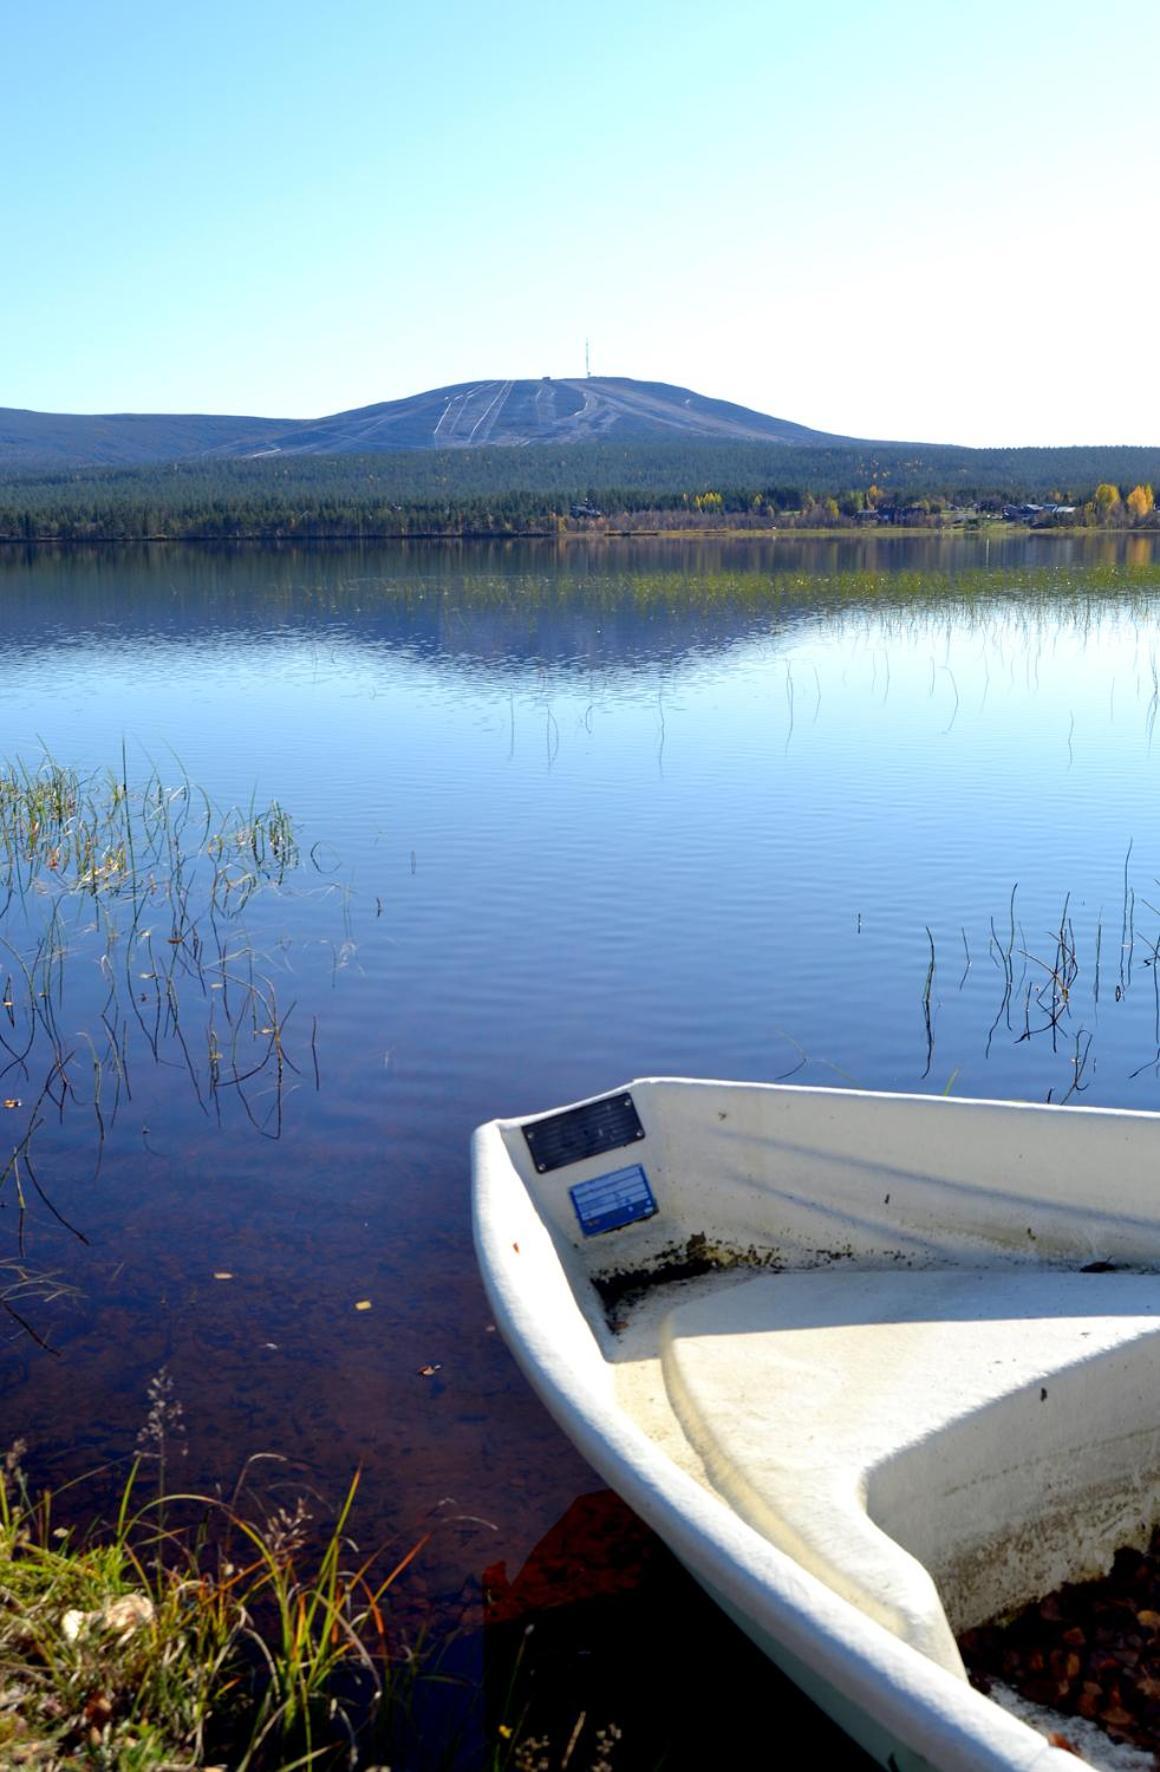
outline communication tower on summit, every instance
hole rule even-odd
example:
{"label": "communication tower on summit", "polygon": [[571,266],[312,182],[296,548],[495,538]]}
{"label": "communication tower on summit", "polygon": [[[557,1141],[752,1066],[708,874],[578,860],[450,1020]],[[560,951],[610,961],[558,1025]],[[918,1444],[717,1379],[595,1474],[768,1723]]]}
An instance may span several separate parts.
{"label": "communication tower on summit", "polygon": [[585,371],[586,377],[590,378],[591,374],[590,365],[589,341],[586,336],[585,343]]}

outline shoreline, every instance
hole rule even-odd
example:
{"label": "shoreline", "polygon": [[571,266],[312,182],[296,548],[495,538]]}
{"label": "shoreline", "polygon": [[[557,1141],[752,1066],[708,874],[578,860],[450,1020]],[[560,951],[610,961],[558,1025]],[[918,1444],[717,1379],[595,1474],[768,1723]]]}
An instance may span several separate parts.
{"label": "shoreline", "polygon": [[551,531],[533,530],[514,532],[509,530],[429,531],[322,534],[305,533],[285,534],[187,535],[151,534],[128,536],[100,534],[64,537],[42,536],[0,536],[0,548],[39,548],[175,546],[351,545],[425,543],[457,544],[483,542],[549,542],[556,545],[579,542],[686,541],[765,541],[945,538],[1044,537],[1154,537],[1160,540],[1160,528],[1104,529],[1081,525],[1056,525],[1041,529],[1018,523],[998,522],[975,525],[955,524],[928,526],[890,525],[857,527],[737,528],[726,526]]}

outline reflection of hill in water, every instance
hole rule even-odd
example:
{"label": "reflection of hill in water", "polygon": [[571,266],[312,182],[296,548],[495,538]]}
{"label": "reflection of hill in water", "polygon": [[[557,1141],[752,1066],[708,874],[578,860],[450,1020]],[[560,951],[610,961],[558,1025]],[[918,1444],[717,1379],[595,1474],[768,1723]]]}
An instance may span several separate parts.
{"label": "reflection of hill in water", "polygon": [[1147,536],[845,537],[821,540],[571,543],[400,544],[362,548],[268,546],[0,551],[0,585],[9,647],[67,646],[92,634],[179,643],[207,632],[247,639],[328,634],[471,668],[542,663],[557,670],[639,668],[732,648],[751,635],[784,634],[824,611],[905,613],[1018,595],[1062,611],[1092,596],[1160,590],[1160,539]]}

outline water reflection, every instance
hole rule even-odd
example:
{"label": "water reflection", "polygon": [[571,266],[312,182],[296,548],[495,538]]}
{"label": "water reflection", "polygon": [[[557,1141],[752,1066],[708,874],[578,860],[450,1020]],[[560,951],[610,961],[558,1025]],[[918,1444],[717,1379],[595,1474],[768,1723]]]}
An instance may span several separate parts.
{"label": "water reflection", "polygon": [[346,545],[0,549],[7,646],[67,646],[145,635],[158,642],[302,632],[319,639],[348,624],[365,641],[476,661],[642,665],[737,642],[752,626],[793,625],[824,607],[864,608],[985,595],[1119,594],[1137,576],[1147,582],[1160,560],[1160,536],[1140,534],[1010,536],[856,536],[822,540],[764,539],[590,542],[431,543],[355,548]]}

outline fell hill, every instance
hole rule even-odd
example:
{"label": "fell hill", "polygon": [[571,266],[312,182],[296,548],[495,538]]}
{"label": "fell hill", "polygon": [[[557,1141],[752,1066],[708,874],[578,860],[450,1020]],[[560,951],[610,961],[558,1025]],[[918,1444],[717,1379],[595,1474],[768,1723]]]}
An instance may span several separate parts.
{"label": "fell hill", "polygon": [[237,460],[269,456],[334,455],[546,444],[680,442],[761,442],[817,447],[854,442],[672,385],[616,377],[492,381],[462,383],[313,420],[203,415],[69,415],[0,408],[0,471],[29,467],[74,466],[126,467],[203,458]]}
{"label": "fell hill", "polygon": [[80,415],[47,413],[0,407],[0,472],[27,467],[135,467],[218,454],[237,457],[251,456],[269,449],[284,430],[292,430],[298,421],[200,415],[160,415],[138,414]]}
{"label": "fell hill", "polygon": [[550,379],[462,383],[301,425],[299,432],[279,439],[281,453],[361,453],[381,449],[465,448],[553,443],[644,441],[648,440],[757,441],[823,445],[845,440],[673,385],[620,378]]}

